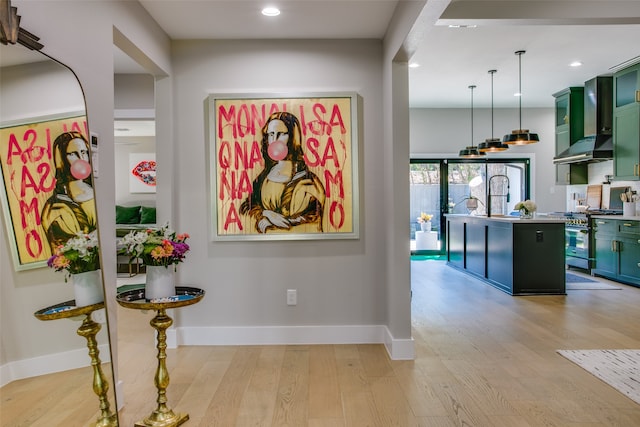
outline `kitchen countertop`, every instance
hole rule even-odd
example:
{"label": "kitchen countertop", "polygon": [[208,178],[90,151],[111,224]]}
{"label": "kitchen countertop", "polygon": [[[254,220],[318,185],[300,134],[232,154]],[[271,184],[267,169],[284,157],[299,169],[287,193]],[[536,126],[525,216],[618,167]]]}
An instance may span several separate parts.
{"label": "kitchen countertop", "polygon": [[614,215],[590,215],[592,219],[593,218],[611,219],[620,220],[629,220],[640,221],[640,216],[634,216]]}
{"label": "kitchen countertop", "polygon": [[471,218],[483,220],[494,221],[506,222],[539,223],[543,222],[546,223],[564,223],[567,221],[563,218],[548,217],[544,214],[536,214],[535,218],[525,219],[521,218],[517,216],[493,215],[490,217],[483,215],[455,214],[444,214],[448,217]]}

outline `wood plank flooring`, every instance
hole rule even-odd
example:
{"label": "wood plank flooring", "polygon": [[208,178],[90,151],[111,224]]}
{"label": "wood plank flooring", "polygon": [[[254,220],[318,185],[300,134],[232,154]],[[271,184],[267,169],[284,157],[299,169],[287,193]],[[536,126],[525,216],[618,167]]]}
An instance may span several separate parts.
{"label": "wood plank flooring", "polygon": [[[171,382],[167,392],[169,408],[191,416],[185,426],[315,426],[408,426],[549,427],[640,426],[640,406],[555,352],[559,349],[640,349],[640,289],[623,285],[621,290],[573,290],[566,296],[513,297],[449,267],[441,261],[412,261],[412,319],[417,358],[412,361],[390,361],[382,345],[215,346],[191,346],[168,350],[167,364]],[[76,370],[11,383],[1,389],[1,426],[86,426],[97,417],[97,400],[90,390],[90,368]],[[156,389],[153,383],[156,353],[153,332],[148,322],[154,313],[120,309],[120,373],[124,383],[126,406],[119,412],[121,425],[129,427],[146,416],[155,408]],[[58,406],[53,412],[45,408],[53,402]]]}

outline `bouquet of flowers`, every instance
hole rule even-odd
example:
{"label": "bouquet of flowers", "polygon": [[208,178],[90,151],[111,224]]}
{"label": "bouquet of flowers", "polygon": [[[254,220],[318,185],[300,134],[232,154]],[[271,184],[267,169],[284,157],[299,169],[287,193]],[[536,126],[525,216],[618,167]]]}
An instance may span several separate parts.
{"label": "bouquet of flowers", "polygon": [[515,210],[519,210],[524,211],[525,214],[530,214],[536,211],[537,207],[535,203],[533,201],[529,200],[524,200],[526,201],[521,201],[517,203],[514,207]]}
{"label": "bouquet of flowers", "polygon": [[71,238],[63,245],[57,247],[54,254],[47,260],[47,265],[57,271],[64,271],[68,274],[64,276],[66,283],[69,274],[77,274],[100,269],[99,254],[99,245],[97,231],[95,230],[87,234],[78,231],[75,237]]}
{"label": "bouquet of flowers", "polygon": [[150,228],[138,231],[131,231],[123,237],[120,243],[123,247],[117,252],[122,255],[128,255],[131,260],[138,258],[142,259],[143,263],[148,266],[163,266],[167,267],[172,264],[176,265],[184,260],[186,253],[189,249],[189,245],[184,241],[191,236],[185,233],[179,234],[169,228],[168,223],[159,228]]}
{"label": "bouquet of flowers", "polygon": [[431,221],[433,215],[422,212],[418,218],[417,219],[418,223],[423,223]]}

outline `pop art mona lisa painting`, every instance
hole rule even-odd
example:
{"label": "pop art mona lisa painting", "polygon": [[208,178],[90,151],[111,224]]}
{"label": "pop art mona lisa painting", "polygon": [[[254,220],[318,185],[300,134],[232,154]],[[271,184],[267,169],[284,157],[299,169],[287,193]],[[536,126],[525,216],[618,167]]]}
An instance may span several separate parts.
{"label": "pop art mona lisa painting", "polygon": [[87,123],[86,115],[70,115],[50,116],[9,125],[0,125],[0,162],[3,188],[0,192],[6,227],[14,258],[16,270],[47,266],[46,262],[56,248],[78,232],[89,233],[97,228]]}
{"label": "pop art mona lisa painting", "polygon": [[354,94],[314,94],[302,96],[265,97],[252,95],[210,96],[208,101],[209,127],[209,169],[211,176],[212,236],[214,240],[358,239],[358,139],[357,135],[358,97]]}

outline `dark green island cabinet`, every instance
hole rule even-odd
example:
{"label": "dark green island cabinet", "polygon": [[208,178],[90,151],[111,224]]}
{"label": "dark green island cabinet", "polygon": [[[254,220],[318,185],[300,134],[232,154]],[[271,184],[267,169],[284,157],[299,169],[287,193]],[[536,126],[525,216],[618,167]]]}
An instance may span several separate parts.
{"label": "dark green island cabinet", "polygon": [[604,277],[624,283],[640,287],[640,217],[621,217],[613,219],[609,216],[594,216],[593,221],[595,256],[595,265],[592,270],[592,274]]}
{"label": "dark green island cabinet", "polygon": [[493,217],[447,214],[446,218],[447,230],[447,259],[448,265],[464,271],[511,295],[535,295],[566,294],[565,247],[564,221],[544,218],[522,219],[515,217],[501,216]]}

